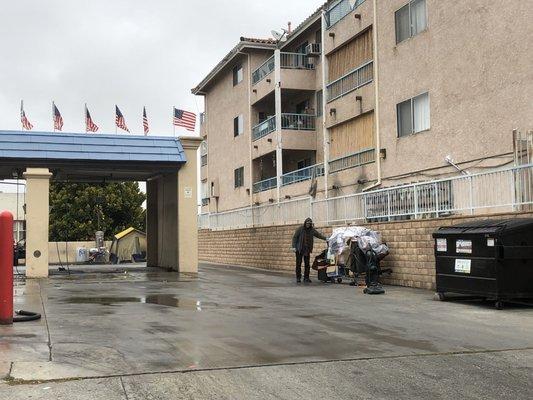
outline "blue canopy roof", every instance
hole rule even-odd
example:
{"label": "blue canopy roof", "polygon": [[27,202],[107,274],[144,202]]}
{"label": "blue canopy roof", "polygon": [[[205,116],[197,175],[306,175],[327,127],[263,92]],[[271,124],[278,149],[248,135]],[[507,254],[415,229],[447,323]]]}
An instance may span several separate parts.
{"label": "blue canopy roof", "polygon": [[55,132],[11,131],[0,131],[0,159],[15,159],[61,160],[126,162],[186,163],[186,157],[179,138],[160,136],[141,136],[118,134],[113,135],[92,133],[88,134]]}

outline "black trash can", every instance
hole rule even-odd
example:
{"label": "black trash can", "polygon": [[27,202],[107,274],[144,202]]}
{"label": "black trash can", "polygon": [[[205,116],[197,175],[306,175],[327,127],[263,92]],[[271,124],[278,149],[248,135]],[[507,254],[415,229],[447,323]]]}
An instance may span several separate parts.
{"label": "black trash can", "polygon": [[440,299],[444,299],[446,292],[481,296],[495,301],[496,308],[502,308],[503,302],[515,299],[533,298],[533,218],[523,219],[491,220],[475,220],[452,226],[439,228],[433,235],[435,248],[436,270],[436,289]]}

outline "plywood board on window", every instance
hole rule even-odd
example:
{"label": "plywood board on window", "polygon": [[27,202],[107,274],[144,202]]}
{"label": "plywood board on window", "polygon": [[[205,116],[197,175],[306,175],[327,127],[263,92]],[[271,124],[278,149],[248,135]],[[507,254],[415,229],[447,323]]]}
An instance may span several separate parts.
{"label": "plywood board on window", "polygon": [[374,147],[374,113],[370,112],[333,127],[329,129],[330,135],[330,159],[334,159],[354,153],[361,150]]}
{"label": "plywood board on window", "polygon": [[372,28],[365,32],[337,50],[328,56],[328,64],[329,70],[328,81],[331,82],[343,76],[357,67],[373,58]]}

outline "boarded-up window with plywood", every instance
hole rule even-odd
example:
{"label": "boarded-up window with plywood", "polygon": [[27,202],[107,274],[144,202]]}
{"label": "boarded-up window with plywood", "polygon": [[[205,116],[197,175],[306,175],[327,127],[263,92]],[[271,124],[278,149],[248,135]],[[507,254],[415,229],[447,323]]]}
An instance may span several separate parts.
{"label": "boarded-up window with plywood", "polygon": [[328,56],[329,70],[328,69],[329,74],[328,79],[330,83],[350,72],[362,64],[372,59],[373,55],[372,28],[365,32],[337,50]]}
{"label": "boarded-up window with plywood", "polygon": [[330,159],[335,159],[366,149],[374,148],[374,136],[373,132],[374,122],[374,113],[370,112],[333,127],[329,129],[330,133]]}

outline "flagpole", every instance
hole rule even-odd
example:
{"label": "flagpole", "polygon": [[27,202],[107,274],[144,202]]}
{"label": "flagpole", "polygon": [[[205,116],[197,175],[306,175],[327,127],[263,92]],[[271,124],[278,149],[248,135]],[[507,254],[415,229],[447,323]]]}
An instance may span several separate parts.
{"label": "flagpole", "polygon": [[173,106],[172,109],[172,118],[171,122],[172,121],[173,129],[173,133],[174,139],[176,135],[175,132],[174,116],[175,110],[175,106]]}
{"label": "flagpole", "polygon": [[84,117],[85,123],[85,131],[86,135],[88,133],[87,126],[87,103],[85,103]]}
{"label": "flagpole", "polygon": [[56,130],[55,129],[54,111],[54,101],[52,101],[52,113],[53,129],[54,134]]}
{"label": "flagpole", "polygon": [[23,105],[23,101],[21,98],[21,109],[20,113],[21,127],[22,131],[24,131],[24,126],[22,121]]}
{"label": "flagpole", "polygon": [[117,134],[117,126],[116,122],[117,110],[117,105],[115,105],[116,109],[115,107],[115,134]]}

